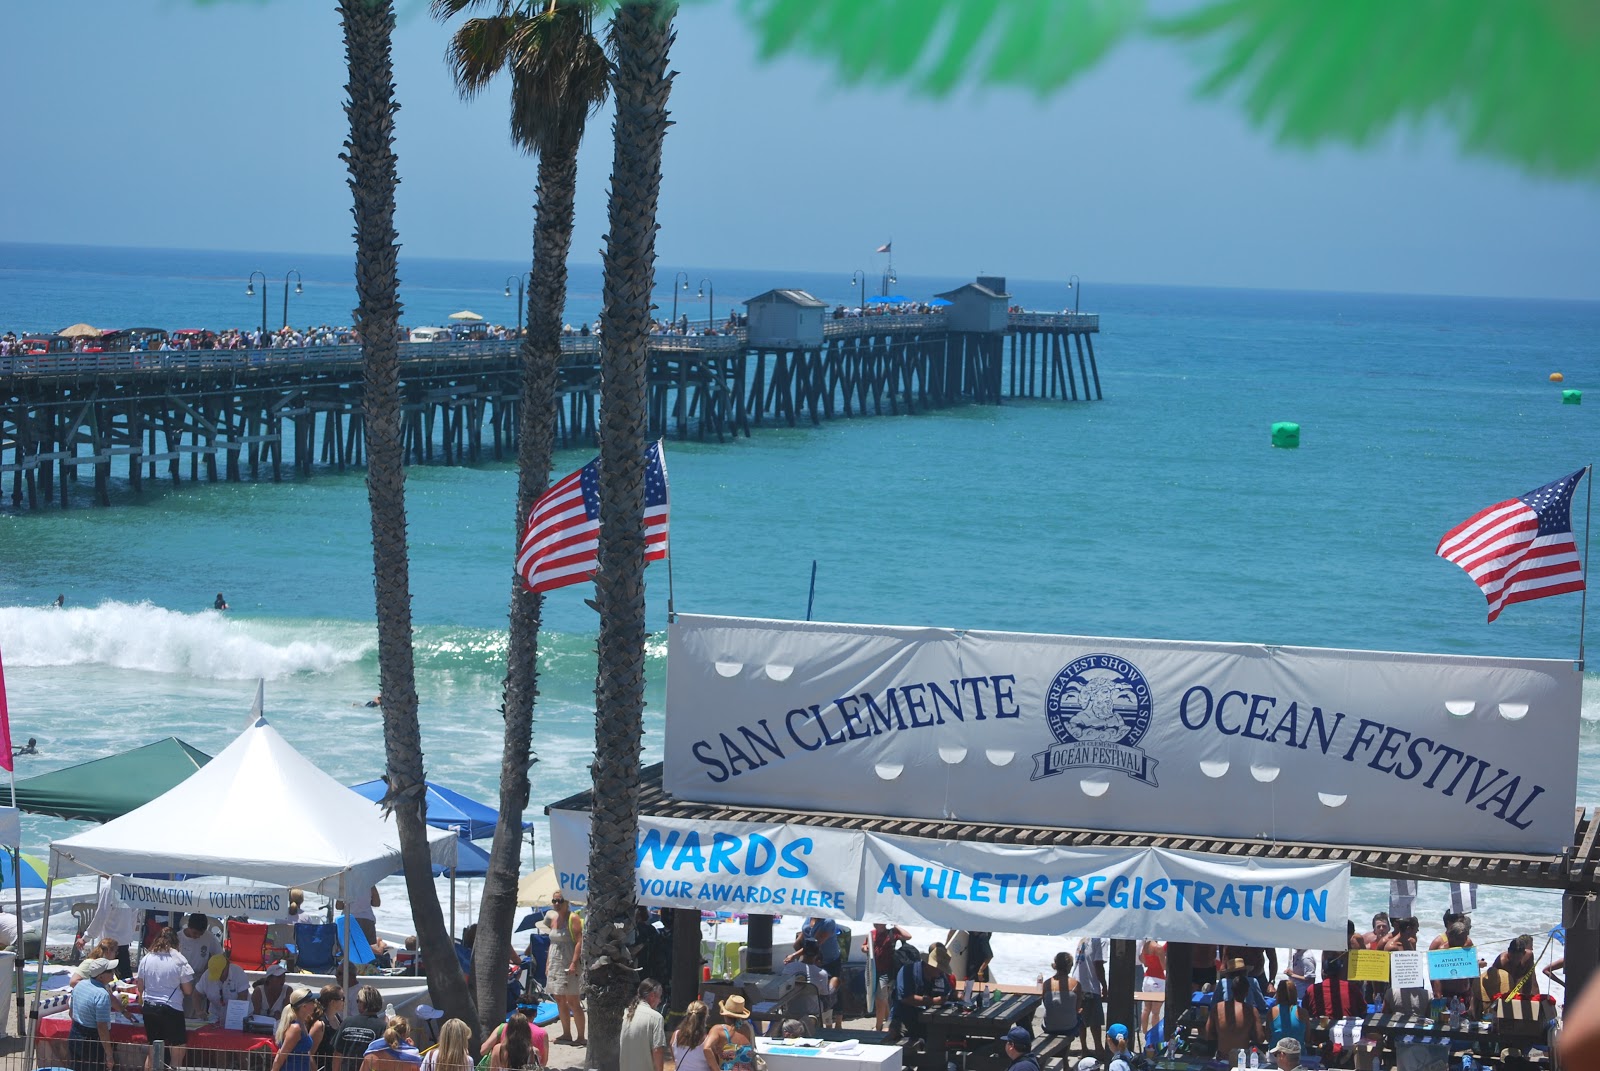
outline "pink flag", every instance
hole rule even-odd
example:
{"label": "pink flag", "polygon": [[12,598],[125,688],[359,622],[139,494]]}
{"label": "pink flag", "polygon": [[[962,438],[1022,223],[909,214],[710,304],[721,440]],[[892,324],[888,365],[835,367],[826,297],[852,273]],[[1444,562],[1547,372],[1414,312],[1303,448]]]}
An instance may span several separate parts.
{"label": "pink flag", "polygon": [[3,664],[0,664],[0,766],[9,771],[14,771],[14,764],[3,670]]}

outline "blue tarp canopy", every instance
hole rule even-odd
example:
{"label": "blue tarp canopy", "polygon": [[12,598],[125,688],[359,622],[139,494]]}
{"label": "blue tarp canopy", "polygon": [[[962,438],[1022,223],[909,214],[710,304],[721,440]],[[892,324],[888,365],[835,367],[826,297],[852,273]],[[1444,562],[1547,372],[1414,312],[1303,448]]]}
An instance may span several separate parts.
{"label": "blue tarp canopy", "polygon": [[[474,840],[492,837],[499,819],[498,810],[449,788],[428,780],[426,803],[428,824],[436,828],[457,830],[462,841]],[[387,790],[387,785],[381,778],[350,786],[352,790],[374,802],[380,802]],[[458,875],[466,872],[462,866],[457,866]],[[523,822],[523,829],[531,828],[531,823]]]}
{"label": "blue tarp canopy", "polygon": [[906,304],[911,303],[911,299],[902,295],[880,295],[868,297],[868,304]]}
{"label": "blue tarp canopy", "polygon": [[947,307],[953,304],[950,300],[940,297],[936,297],[929,300],[928,305],[932,307]]}

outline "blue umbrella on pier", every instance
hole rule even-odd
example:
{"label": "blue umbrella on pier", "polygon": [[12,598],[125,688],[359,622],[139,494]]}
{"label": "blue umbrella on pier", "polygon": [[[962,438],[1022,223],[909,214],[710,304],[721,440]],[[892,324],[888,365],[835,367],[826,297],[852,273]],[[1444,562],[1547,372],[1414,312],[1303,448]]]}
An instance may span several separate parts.
{"label": "blue umbrella on pier", "polygon": [[928,305],[931,307],[947,307],[953,304],[950,300],[940,297],[936,297],[929,300]]}

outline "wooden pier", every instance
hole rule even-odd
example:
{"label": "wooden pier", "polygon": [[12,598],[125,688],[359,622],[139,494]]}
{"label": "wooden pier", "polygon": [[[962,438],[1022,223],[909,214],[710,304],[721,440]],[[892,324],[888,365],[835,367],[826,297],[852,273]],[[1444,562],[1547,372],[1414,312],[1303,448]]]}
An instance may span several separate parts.
{"label": "wooden pier", "polygon": [[[16,509],[70,504],[69,488],[91,473],[97,503],[110,505],[113,479],[138,493],[147,481],[281,480],[286,469],[305,477],[319,467],[340,471],[363,463],[361,350],[355,346],[286,349],[70,354],[0,358],[0,491]],[[761,427],[868,415],[907,414],[965,404],[999,404],[1007,399],[1095,400],[1102,396],[1092,337],[1098,330],[1098,315],[1012,312],[1003,331],[956,331],[942,313],[878,315],[827,320],[820,343],[753,343],[745,331],[715,336],[653,335],[649,355],[649,435],[723,441]],[[401,351],[406,462],[466,464],[514,459],[520,377],[517,341],[405,343]],[[557,402],[560,447],[594,444],[599,390],[598,337],[564,338]]]}

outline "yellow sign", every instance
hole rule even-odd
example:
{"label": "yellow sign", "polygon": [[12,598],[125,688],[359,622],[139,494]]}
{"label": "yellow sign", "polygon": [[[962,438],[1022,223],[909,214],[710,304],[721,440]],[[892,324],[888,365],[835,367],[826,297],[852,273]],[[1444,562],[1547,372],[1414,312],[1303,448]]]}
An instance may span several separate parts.
{"label": "yellow sign", "polygon": [[1348,972],[1347,976],[1350,981],[1363,981],[1386,982],[1390,979],[1390,952],[1378,950],[1351,950],[1348,955]]}

